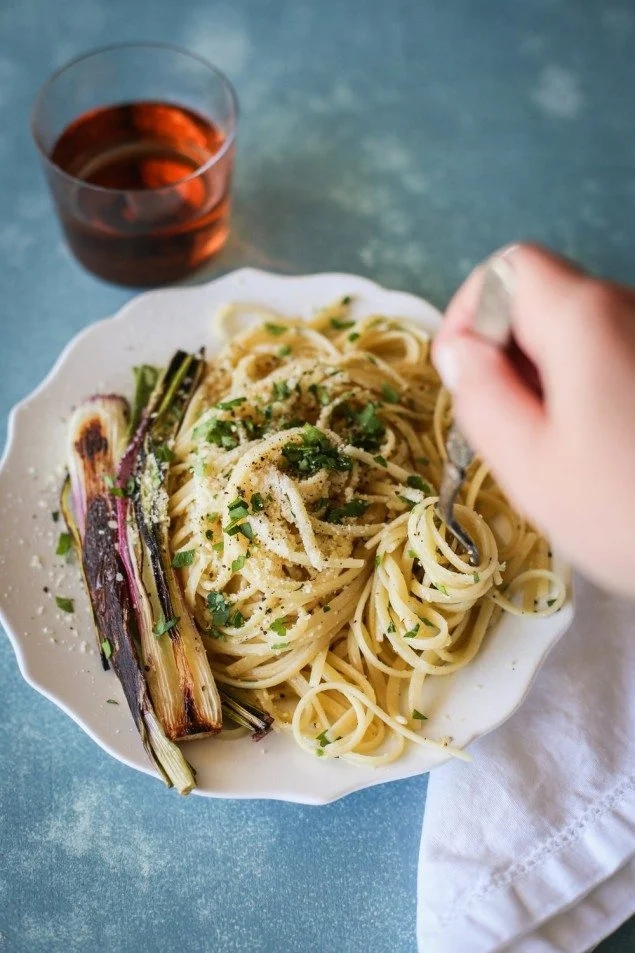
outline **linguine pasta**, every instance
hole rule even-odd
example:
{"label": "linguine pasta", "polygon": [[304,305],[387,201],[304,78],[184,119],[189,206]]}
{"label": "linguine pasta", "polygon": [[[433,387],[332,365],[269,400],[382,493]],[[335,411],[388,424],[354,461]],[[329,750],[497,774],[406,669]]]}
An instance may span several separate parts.
{"label": "linguine pasta", "polygon": [[[236,337],[211,361],[177,436],[170,473],[171,546],[182,572],[185,598],[201,630],[216,681],[239,690],[274,717],[276,728],[290,732],[300,746],[318,756],[380,766],[399,757],[407,742],[448,750],[449,740],[426,737],[420,692],[425,679],[449,675],[470,662],[502,611],[545,616],[558,611],[565,599],[565,585],[551,570],[547,543],[512,509],[483,463],[473,462],[456,514],[478,545],[482,564],[473,568],[439,518],[435,507],[451,417],[451,403],[429,360],[429,336],[414,324],[377,315],[353,321],[346,298],[305,322],[262,311],[260,323]],[[226,320],[241,308],[233,306],[221,316]]]}

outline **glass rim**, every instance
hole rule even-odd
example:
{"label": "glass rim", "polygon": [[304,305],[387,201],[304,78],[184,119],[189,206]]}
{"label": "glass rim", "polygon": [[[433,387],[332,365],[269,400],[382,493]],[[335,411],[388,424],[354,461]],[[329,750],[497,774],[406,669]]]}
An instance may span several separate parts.
{"label": "glass rim", "polygon": [[[131,41],[111,44],[93,49],[76,57],[57,68],[39,88],[30,115],[30,129],[32,138],[40,155],[47,167],[63,178],[79,186],[112,195],[142,194],[149,195],[167,192],[192,180],[213,167],[229,150],[235,142],[239,113],[238,97],[232,84],[224,72],[203,57],[175,44],[159,42]],[[39,135],[37,118],[45,95],[54,82],[66,71],[85,60],[101,54],[119,50],[134,49],[164,50],[179,54],[197,62],[206,68],[218,78],[226,91],[232,108],[232,126],[220,149],[194,171],[188,175],[168,185],[147,189],[124,189],[110,188],[87,182],[67,172],[50,158]]]}

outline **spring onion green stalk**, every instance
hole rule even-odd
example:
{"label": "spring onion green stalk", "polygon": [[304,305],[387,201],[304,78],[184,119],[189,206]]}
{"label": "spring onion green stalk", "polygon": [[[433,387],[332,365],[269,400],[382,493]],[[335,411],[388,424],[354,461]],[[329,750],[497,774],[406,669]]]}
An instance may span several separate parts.
{"label": "spring onion green stalk", "polygon": [[200,379],[204,364],[202,359],[178,351],[159,381],[142,416],[140,426],[119,467],[117,483],[120,488],[131,486],[131,493],[117,498],[117,514],[121,555],[124,564],[138,624],[142,660],[155,710],[168,737],[175,741],[206,736],[221,729],[222,723],[221,701],[200,635],[186,605],[178,577],[171,563],[167,482],[173,442],[184,413]]}
{"label": "spring onion green stalk", "polygon": [[148,404],[160,375],[160,370],[153,366],[144,364],[133,368],[134,382],[135,386],[127,438],[132,439],[138,428],[141,421],[143,412]]}
{"label": "spring onion green stalk", "polygon": [[103,666],[113,668],[122,685],[129,707],[147,753],[168,785],[174,785],[181,794],[189,793],[195,784],[192,770],[177,745],[167,737],[149,694],[135,638],[135,614],[119,549],[117,504],[125,490],[114,483],[113,474],[125,446],[129,417],[127,403],[117,395],[92,398],[78,408],[71,421],[68,457],[69,475],[63,487],[61,506],[81,560],[82,572],[91,604]]}

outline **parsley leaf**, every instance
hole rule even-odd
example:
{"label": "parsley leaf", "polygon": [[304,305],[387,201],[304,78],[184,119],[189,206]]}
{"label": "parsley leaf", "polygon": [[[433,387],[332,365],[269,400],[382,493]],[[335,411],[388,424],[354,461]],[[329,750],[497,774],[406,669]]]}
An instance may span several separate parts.
{"label": "parsley leaf", "polygon": [[289,643],[287,642],[279,642],[281,643],[276,643],[271,646],[272,649],[277,650],[282,650],[288,648]]}
{"label": "parsley leaf", "polygon": [[310,424],[305,424],[302,433],[302,443],[292,442],[287,443],[281,448],[281,452],[286,461],[286,469],[295,476],[306,477],[313,475],[322,469],[341,471],[348,471],[352,469],[352,461],[350,457],[334,446],[326,435],[316,427]]}
{"label": "parsley leaf", "polygon": [[418,622],[412,629],[404,633],[404,638],[408,639],[416,637],[418,633],[420,628],[420,624]]}
{"label": "parsley leaf", "polygon": [[105,659],[108,660],[112,657],[112,647],[110,642],[108,639],[104,639],[100,644],[101,649]]}
{"label": "parsley leaf", "polygon": [[68,613],[74,613],[74,600],[69,598],[61,597],[55,597],[55,601],[58,608]]}
{"label": "parsley leaf", "polygon": [[336,330],[345,330],[350,328],[354,326],[355,322],[356,321],[350,320],[343,321],[337,318],[333,317],[330,320],[331,326]]}
{"label": "parsley leaf", "polygon": [[286,635],[287,631],[287,627],[285,623],[285,617],[282,617],[275,620],[268,628],[283,639]]}
{"label": "parsley leaf", "polygon": [[275,382],[273,385],[273,399],[276,401],[281,401],[289,397],[291,392],[288,384],[285,380],[281,382]]}
{"label": "parsley leaf", "polygon": [[424,715],[416,709],[414,709],[413,712],[413,718],[417,720],[424,721],[428,720],[428,717]]}
{"label": "parsley leaf", "polygon": [[388,465],[386,460],[382,455],[378,455],[373,458],[376,463],[385,468],[387,468]]}
{"label": "parsley leaf", "polygon": [[332,742],[330,740],[327,736],[327,729],[326,729],[318,735],[317,735],[315,740],[319,742],[321,749]]}
{"label": "parsley leaf", "polygon": [[54,523],[58,522],[59,518],[59,511],[52,511],[51,516]]}
{"label": "parsley leaf", "polygon": [[179,622],[179,617],[173,617],[168,620],[167,621],[162,613],[153,629],[153,634],[158,637],[162,636],[172,629]]}
{"label": "parsley leaf", "polygon": [[547,606],[550,607],[554,605],[557,600],[554,598],[555,599],[551,599],[547,600]]}
{"label": "parsley leaf", "polygon": [[353,332],[348,335],[348,339],[350,342],[354,342],[360,338],[360,334],[357,332]]}
{"label": "parsley leaf", "polygon": [[345,400],[337,408],[334,415],[336,419],[341,419],[345,423],[349,442],[353,445],[371,452],[379,450],[385,434],[385,428],[376,413],[376,405],[369,401],[361,410],[357,411]]}
{"label": "parsley leaf", "polygon": [[288,329],[287,327],[268,322],[264,324],[264,327],[268,333],[274,336],[280,336],[285,333]]}
{"label": "parsley leaf", "polygon": [[331,401],[330,395],[325,387],[314,383],[308,387],[308,391],[313,395],[318,403],[322,406],[328,405]]}
{"label": "parsley leaf", "polygon": [[189,550],[182,550],[174,554],[172,561],[172,566],[175,568],[179,568],[191,566],[193,564],[195,556],[195,552],[194,548]]}
{"label": "parsley leaf", "polygon": [[265,506],[264,501],[261,494],[256,492],[251,497],[251,502],[252,512],[258,512],[263,511]]}
{"label": "parsley leaf", "polygon": [[366,501],[355,498],[340,506],[329,509],[323,519],[327,522],[339,524],[344,519],[348,517],[355,517],[364,515],[370,504]]}
{"label": "parsley leaf", "polygon": [[386,382],[384,382],[381,389],[382,397],[384,400],[390,403],[398,403],[400,399],[399,393],[393,386]]}
{"label": "parsley leaf", "polygon": [[480,577],[479,573],[475,572],[473,575],[473,579],[475,583],[481,582],[480,581]]}
{"label": "parsley leaf", "polygon": [[212,418],[195,427],[192,434],[193,440],[203,439],[207,442],[226,449],[233,449],[238,446],[239,440],[238,440],[236,424],[231,421],[223,421],[218,418]]}
{"label": "parsley leaf", "polygon": [[174,458],[174,452],[166,445],[158,445],[154,450],[155,457],[161,462],[166,463],[170,463]]}
{"label": "parsley leaf", "polygon": [[395,625],[391,622],[388,627],[386,632],[390,634],[395,633],[396,629]]}
{"label": "parsley leaf", "polygon": [[409,487],[417,489],[425,493],[430,492],[430,488],[428,484],[419,476],[413,474],[408,476],[406,482]]}
{"label": "parsley leaf", "polygon": [[234,398],[227,401],[221,401],[216,403],[216,408],[224,410],[230,410],[235,407],[240,405],[246,401],[246,398],[243,396],[239,396],[241,397]]}
{"label": "parsley leaf", "polygon": [[381,564],[383,558],[383,554],[377,554],[375,555],[374,564],[375,568],[378,568]]}
{"label": "parsley leaf", "polygon": [[73,545],[73,540],[71,534],[66,532],[62,532],[59,537],[55,553],[56,555],[63,556],[69,553]]}
{"label": "parsley leaf", "polygon": [[233,573],[239,572],[244,567],[246,559],[245,555],[241,555],[232,561],[231,568]]}
{"label": "parsley leaf", "polygon": [[291,352],[291,348],[289,344],[285,344],[280,347],[276,352],[278,357],[283,357],[288,356]]}
{"label": "parsley leaf", "polygon": [[212,622],[214,626],[219,626],[226,625],[229,620],[231,606],[228,600],[224,597],[222,593],[212,591],[207,594],[207,606],[212,618]]}
{"label": "parsley leaf", "polygon": [[398,499],[402,501],[406,505],[409,510],[413,509],[417,505],[416,502],[400,494],[397,494]]}

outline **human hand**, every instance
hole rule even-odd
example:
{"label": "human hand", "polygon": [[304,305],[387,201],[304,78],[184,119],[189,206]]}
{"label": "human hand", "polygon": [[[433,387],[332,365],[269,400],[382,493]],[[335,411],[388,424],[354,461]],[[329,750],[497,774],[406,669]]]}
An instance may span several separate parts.
{"label": "human hand", "polygon": [[588,576],[611,590],[635,596],[635,291],[589,277],[564,260],[540,248],[518,244],[504,253],[514,275],[512,311],[516,355],[501,351],[470,332],[487,262],[475,269],[450,302],[444,324],[433,345],[433,359],[446,387],[452,391],[456,418],[475,449],[489,465],[513,504],[549,536],[556,548]]}

